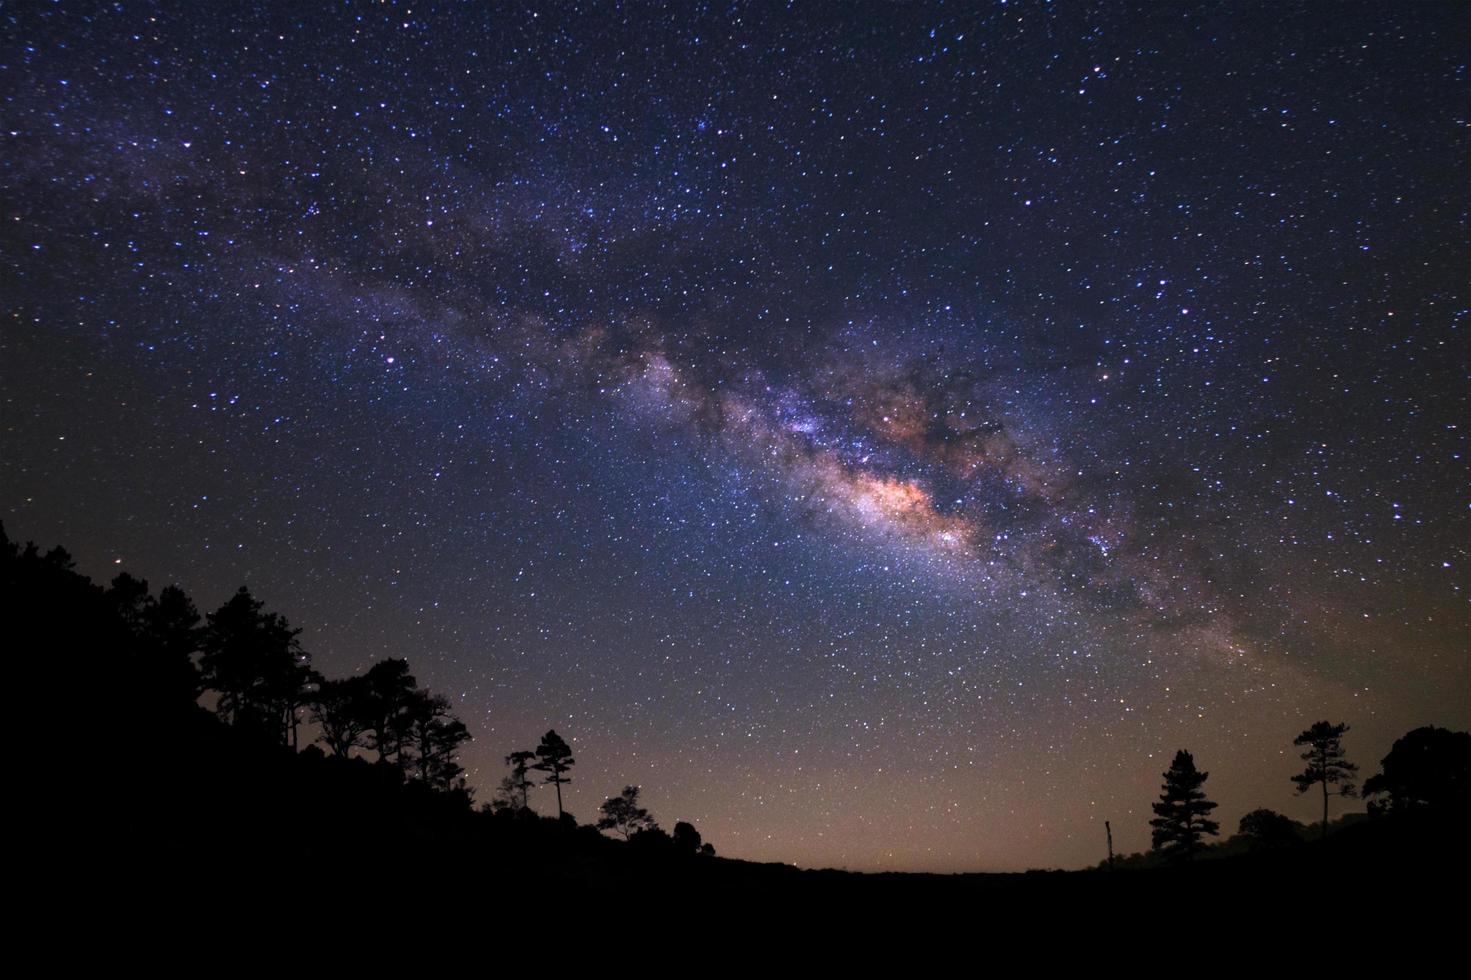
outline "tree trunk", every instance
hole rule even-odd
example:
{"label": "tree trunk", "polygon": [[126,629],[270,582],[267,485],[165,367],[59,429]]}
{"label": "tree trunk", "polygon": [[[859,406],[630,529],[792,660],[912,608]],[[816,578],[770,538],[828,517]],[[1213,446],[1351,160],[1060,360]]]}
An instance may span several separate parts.
{"label": "tree trunk", "polygon": [[1326,839],[1328,820],[1328,788],[1327,753],[1326,746],[1320,750],[1320,762],[1323,792],[1323,816],[1320,839]]}

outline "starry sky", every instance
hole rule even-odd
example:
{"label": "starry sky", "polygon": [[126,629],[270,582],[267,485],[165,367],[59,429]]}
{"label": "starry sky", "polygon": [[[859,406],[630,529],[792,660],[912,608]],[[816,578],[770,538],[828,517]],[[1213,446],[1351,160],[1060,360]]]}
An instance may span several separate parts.
{"label": "starry sky", "polygon": [[1468,193],[1471,10],[1465,3],[479,3],[161,4],[7,2],[0,19],[0,513],[11,537],[66,544],[87,574],[176,582],[210,610],[242,583],[297,625],[318,669],[342,676],[394,655],[451,700],[476,737],[464,759],[483,800],[505,773],[501,758],[555,726],[578,756],[566,803],[582,821],[630,782],[664,826],[691,819],[724,856],[849,868],[954,871],[1086,866],[1103,858],[1105,819],[1121,852],[1147,848],[1149,807],[1175,749],[1192,750],[1225,828],[1259,805],[1310,821],[1319,804],[1293,796],[1297,733],[1322,717],[1351,724],[1344,748],[1369,774],[1397,736],[1421,724],[1471,728],[1471,523]]}

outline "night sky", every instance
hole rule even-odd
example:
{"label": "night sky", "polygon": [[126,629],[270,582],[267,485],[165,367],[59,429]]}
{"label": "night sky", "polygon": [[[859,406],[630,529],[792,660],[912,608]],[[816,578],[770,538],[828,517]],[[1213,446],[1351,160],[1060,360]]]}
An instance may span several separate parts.
{"label": "night sky", "polygon": [[1464,4],[836,4],[151,4],[7,3],[0,10],[0,512],[11,537],[68,546],[85,573],[181,584],[207,612],[243,583],[297,626],[318,670],[337,677],[403,655],[421,682],[449,697],[476,737],[464,757],[482,801],[505,773],[502,758],[554,727],[576,750],[567,806],[582,821],[630,782],[664,826],[691,819],[722,855],[853,869],[970,870],[1084,866],[1103,858],[1106,818],[1120,852],[1148,848],[1150,807],[1175,749],[1192,750],[1225,829],[1259,805],[1311,821],[1321,803],[1293,796],[1294,735],[1320,718],[1350,723],[1344,749],[1370,775],[1396,736],[1422,724],[1471,728],[1471,384],[1466,330],[1471,301],[1471,8]]}

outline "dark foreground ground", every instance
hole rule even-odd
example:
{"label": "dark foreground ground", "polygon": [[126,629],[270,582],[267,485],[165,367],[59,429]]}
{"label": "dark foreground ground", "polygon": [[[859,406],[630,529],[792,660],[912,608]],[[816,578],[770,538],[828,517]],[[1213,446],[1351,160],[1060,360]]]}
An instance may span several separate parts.
{"label": "dark foreground ground", "polygon": [[67,821],[99,880],[210,881],[217,892],[279,900],[301,889],[316,903],[372,903],[374,894],[428,894],[488,905],[535,895],[594,905],[651,896],[670,901],[796,903],[817,911],[851,903],[954,905],[1066,902],[1107,914],[1112,903],[1143,902],[1158,909],[1176,903],[1235,903],[1249,907],[1400,904],[1443,892],[1460,904],[1470,865],[1462,827],[1449,820],[1380,819],[1344,826],[1327,839],[1197,861],[1179,867],[986,874],[850,873],[676,852],[664,837],[625,844],[593,829],[521,812],[492,814],[475,808],[462,795],[437,792],[400,777],[392,767],[251,743],[200,708],[135,730],[139,744],[165,746],[146,767],[103,765],[94,808],[73,812]]}
{"label": "dark foreground ground", "polygon": [[[73,571],[67,556],[11,546],[0,533],[0,629],[13,671],[6,689],[12,709],[9,844],[5,866],[11,932],[48,972],[85,964],[87,976],[186,962],[194,972],[240,972],[246,963],[279,972],[342,973],[347,958],[384,960],[360,970],[373,976],[444,969],[473,955],[475,972],[531,972],[574,952],[619,956],[599,969],[629,972],[650,952],[679,951],[684,972],[702,975],[777,946],[818,960],[882,950],[928,963],[943,954],[973,973],[999,953],[1042,965],[1060,956],[1133,961],[1137,972],[1195,972],[1200,961],[1276,943],[1275,963],[1362,972],[1370,955],[1395,962],[1397,974],[1460,974],[1467,930],[1468,839],[1464,805],[1343,825],[1324,841],[1296,840],[1271,848],[1224,848],[1187,866],[1151,867],[1136,857],[1111,870],[950,875],[853,873],[748,862],[681,851],[662,833],[620,842],[574,822],[477,809],[465,792],[436,789],[392,765],[295,749],[226,723],[197,702],[200,679],[188,651],[145,641],[120,613],[116,597]],[[1161,945],[1190,954],[1148,965]],[[1466,801],[1463,764],[1456,789],[1446,799]],[[1441,964],[1421,970],[1419,960],[1433,954]]]}
{"label": "dark foreground ground", "polygon": [[174,745],[145,767],[92,767],[83,806],[54,812],[31,845],[45,868],[32,889],[24,873],[10,881],[48,928],[83,940],[52,945],[54,962],[91,968],[125,963],[244,970],[394,973],[502,964],[619,959],[632,970],[647,960],[673,964],[687,975],[719,975],[741,963],[828,969],[835,962],[927,973],[962,955],[967,974],[994,960],[1012,970],[1075,971],[1078,964],[1135,964],[1130,973],[1156,972],[1138,959],[1155,957],[1172,972],[1210,971],[1215,960],[1273,969],[1322,960],[1356,973],[1385,964],[1406,976],[1460,975],[1466,931],[1467,853],[1456,828],[1440,823],[1364,822],[1320,842],[1171,868],[998,874],[861,874],[700,856],[624,842],[549,819],[488,814],[367,762],[242,744],[210,714],[202,711],[140,735],[139,745]]}

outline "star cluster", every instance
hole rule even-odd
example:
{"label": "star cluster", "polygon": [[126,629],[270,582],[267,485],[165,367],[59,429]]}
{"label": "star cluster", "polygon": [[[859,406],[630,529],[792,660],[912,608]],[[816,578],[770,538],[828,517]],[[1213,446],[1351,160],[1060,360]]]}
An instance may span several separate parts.
{"label": "star cluster", "polygon": [[219,12],[127,1],[20,3],[0,11],[0,513],[11,536],[67,545],[95,577],[123,568],[216,605],[242,582],[298,625],[318,667],[341,675],[401,655],[471,726],[471,780],[488,794],[508,754],[556,726],[579,758],[566,799],[580,819],[629,783],[665,825],[687,818],[729,856],[864,869],[973,870],[1093,864],[1109,819],[1122,850],[1143,848],[1160,773],[1181,746],[1202,764],[1226,826],[1258,805],[1311,816],[1291,795],[1292,736],[1322,716],[1353,725],[1345,747],[1367,769],[1411,726],[1471,726],[1468,276],[1468,25],[1462,4],[685,3],[261,4]]}

